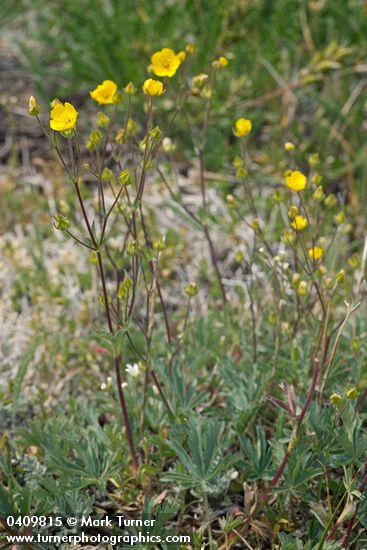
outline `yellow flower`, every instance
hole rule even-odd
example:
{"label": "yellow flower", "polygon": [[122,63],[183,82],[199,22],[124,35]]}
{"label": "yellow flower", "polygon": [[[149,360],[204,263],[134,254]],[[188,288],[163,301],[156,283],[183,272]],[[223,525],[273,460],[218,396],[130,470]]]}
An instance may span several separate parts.
{"label": "yellow flower", "polygon": [[346,397],[351,400],[355,399],[357,397],[358,393],[358,392],[357,388],[354,387],[346,391]]}
{"label": "yellow flower", "polygon": [[313,260],[318,260],[322,258],[324,254],[324,251],[322,247],[316,246],[314,247],[309,249],[308,252],[309,257]]}
{"label": "yellow flower", "polygon": [[285,183],[287,187],[294,191],[300,191],[304,189],[306,187],[307,183],[307,179],[305,175],[301,172],[297,170],[293,171],[288,170],[285,174]]}
{"label": "yellow flower", "polygon": [[229,62],[227,58],[223,56],[220,56],[220,57],[212,62],[212,65],[214,69],[221,69],[225,67],[229,64]]}
{"label": "yellow flower", "polygon": [[50,123],[50,127],[55,131],[62,132],[67,130],[71,130],[75,127],[78,115],[78,113],[74,107],[70,103],[66,102],[64,104],[58,103],[53,107],[50,114],[51,118]]}
{"label": "yellow flower", "polygon": [[109,80],[104,80],[101,84],[97,86],[94,90],[90,92],[90,96],[94,99],[100,104],[113,104],[116,98],[117,86],[113,81]]}
{"label": "yellow flower", "polygon": [[284,145],[284,149],[289,152],[294,150],[295,149],[295,145],[291,142],[286,142]]}
{"label": "yellow flower", "polygon": [[342,398],[339,394],[335,393],[333,393],[330,397],[330,401],[332,404],[337,406],[338,405],[342,402]]}
{"label": "yellow flower", "polygon": [[152,55],[151,60],[152,65],[151,68],[154,74],[161,77],[166,76],[173,77],[178,69],[183,59],[180,54],[176,55],[174,51],[170,48],[164,48],[157,52]]}
{"label": "yellow flower", "polygon": [[300,231],[306,228],[308,224],[307,219],[301,215],[296,215],[293,222],[292,221],[291,225],[295,230]]}
{"label": "yellow flower", "polygon": [[237,137],[242,137],[246,136],[251,132],[252,128],[252,124],[251,120],[242,117],[238,119],[237,119],[235,123],[234,134]]}
{"label": "yellow flower", "polygon": [[143,90],[145,94],[152,96],[160,96],[164,91],[163,83],[157,80],[151,79],[146,79],[143,85]]}
{"label": "yellow flower", "polygon": [[180,51],[177,55],[181,62],[185,61],[186,57],[186,52],[184,51]]}

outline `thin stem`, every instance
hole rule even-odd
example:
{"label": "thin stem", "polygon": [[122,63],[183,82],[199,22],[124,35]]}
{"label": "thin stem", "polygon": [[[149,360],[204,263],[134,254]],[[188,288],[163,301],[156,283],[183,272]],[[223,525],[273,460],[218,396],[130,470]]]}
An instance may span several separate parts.
{"label": "thin stem", "polygon": [[268,500],[271,492],[278,483],[289,460],[290,455],[294,448],[302,423],[311,403],[315,390],[319,372],[319,361],[315,359],[313,367],[313,374],[311,384],[300,415],[296,419],[296,423],[289,443],[283,459],[274,476],[262,496],[259,500],[254,511],[251,516],[258,512]]}

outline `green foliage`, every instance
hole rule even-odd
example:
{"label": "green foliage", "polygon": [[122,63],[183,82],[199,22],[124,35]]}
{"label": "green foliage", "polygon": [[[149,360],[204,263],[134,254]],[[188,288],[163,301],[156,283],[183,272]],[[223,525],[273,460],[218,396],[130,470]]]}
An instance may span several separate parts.
{"label": "green foliage", "polygon": [[[60,175],[47,152],[47,185],[37,187],[23,178],[23,170],[7,172],[1,181],[0,264],[1,315],[4,337],[0,349],[5,381],[0,386],[0,516],[12,514],[112,515],[123,510],[157,521],[151,534],[191,532],[193,548],[236,547],[244,541],[253,548],[277,547],[292,550],[339,549],[355,512],[348,548],[366,546],[367,513],[365,493],[366,435],[366,336],[364,224],[366,147],[364,138],[365,102],[366,11],[364,2],[234,0],[163,2],[106,0],[34,1],[22,20],[20,9],[30,3],[4,1],[3,20],[25,33],[16,38],[34,82],[47,104],[53,96],[70,97],[79,110],[78,134],[49,136],[69,175]],[[152,53],[165,45],[182,51],[190,41],[198,45],[197,55],[187,58],[176,77],[165,80],[166,94],[147,103],[141,89]],[[93,114],[85,107],[90,89],[108,77],[122,86],[133,80],[138,92],[112,108],[101,106]],[[307,189],[297,194],[285,188],[283,174],[288,169],[301,169],[308,177]],[[139,467],[131,468],[129,438],[118,399],[122,387]],[[254,130],[247,140],[235,139],[232,129],[238,116],[251,117]],[[295,204],[309,222],[303,233],[293,231],[289,211]],[[210,85],[195,89],[192,77],[204,71],[211,74]],[[89,123],[100,144],[84,151]],[[306,249],[318,245],[325,249],[321,261],[312,261]],[[225,54],[230,64],[213,72],[212,61]],[[53,231],[52,218],[68,220],[63,233]],[[90,233],[75,193],[76,184],[90,221]],[[311,393],[314,357],[321,363],[317,382]],[[102,198],[115,207],[107,221]],[[113,369],[117,366],[123,386],[118,387]],[[295,142],[294,151],[283,150],[285,141]],[[104,319],[107,303],[112,329]],[[42,121],[48,118],[48,108],[41,107]],[[307,415],[300,414],[310,395]],[[134,128],[116,138],[129,124]],[[157,145],[147,153],[146,143]]]}
{"label": "green foliage", "polygon": [[197,489],[201,492],[215,494],[223,490],[223,484],[228,477],[230,470],[237,462],[238,456],[227,453],[228,439],[224,437],[224,426],[212,419],[204,420],[192,417],[188,420],[187,429],[187,443],[189,452],[186,451],[183,445],[174,440],[166,442],[176,454],[183,468],[165,474],[162,479],[167,482],[174,482],[185,489]]}

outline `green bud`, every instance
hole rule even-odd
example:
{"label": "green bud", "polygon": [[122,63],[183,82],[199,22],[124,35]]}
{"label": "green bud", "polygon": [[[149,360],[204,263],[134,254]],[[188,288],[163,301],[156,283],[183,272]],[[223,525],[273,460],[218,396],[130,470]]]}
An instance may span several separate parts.
{"label": "green bud", "polygon": [[335,206],[337,202],[337,200],[336,198],[332,193],[325,198],[325,205],[329,208],[331,208]]}
{"label": "green bud", "polygon": [[275,190],[272,196],[273,201],[276,203],[280,203],[282,202],[284,198],[284,194],[279,190]]}
{"label": "green bud", "polygon": [[95,130],[92,130],[89,137],[89,141],[94,145],[96,145],[101,141],[103,136],[99,130],[93,129]]}
{"label": "green bud", "polygon": [[191,298],[192,297],[196,296],[198,294],[198,290],[197,286],[195,282],[190,282],[185,288],[185,292],[187,296]]}
{"label": "green bud", "polygon": [[101,178],[104,181],[109,181],[113,179],[113,173],[110,169],[106,168],[105,167],[102,173]]}
{"label": "green bud", "polygon": [[110,119],[105,113],[99,112],[97,116],[97,123],[99,127],[106,127],[109,125],[110,121]]}
{"label": "green bud", "polygon": [[131,175],[129,169],[125,168],[127,169],[122,170],[119,175],[118,178],[118,182],[123,186],[127,186],[131,184],[132,183],[131,179]]}
{"label": "green bud", "polygon": [[240,249],[239,251],[237,251],[235,255],[235,260],[236,258],[237,263],[241,263],[243,262],[245,258],[243,253]]}
{"label": "green bud", "polygon": [[348,263],[353,269],[357,269],[360,265],[360,259],[358,254],[356,253],[355,253],[348,259]]}
{"label": "green bud", "polygon": [[166,248],[165,237],[163,236],[161,236],[153,242],[153,246],[154,250],[161,251],[162,251]]}
{"label": "green bud", "polygon": [[126,251],[128,255],[132,256],[136,255],[139,251],[139,244],[137,240],[133,240],[127,244]]}
{"label": "green bud", "polygon": [[311,155],[308,160],[309,160],[309,164],[312,166],[314,166],[318,165],[320,161],[319,158],[319,154],[317,153],[315,153]]}
{"label": "green bud", "polygon": [[129,95],[134,95],[136,92],[137,91],[136,88],[132,82],[129,82],[125,88],[124,89],[125,93]]}
{"label": "green bud", "polygon": [[38,115],[40,111],[40,107],[35,97],[33,96],[32,95],[29,99],[28,112],[31,116],[36,116]]}
{"label": "green bud", "polygon": [[319,185],[313,194],[313,198],[318,201],[321,201],[325,197],[323,189],[321,185]]}
{"label": "green bud", "polygon": [[128,295],[129,291],[133,285],[133,281],[132,280],[129,276],[125,276],[119,287],[117,295],[120,300],[126,299]]}
{"label": "green bud", "polygon": [[54,217],[54,226],[57,230],[64,231],[68,230],[71,226],[71,224],[70,220],[66,217],[60,214],[59,214],[55,216]]}
{"label": "green bud", "polygon": [[98,257],[96,252],[94,251],[92,251],[89,256],[89,260],[90,264],[95,265],[99,264],[98,263]]}
{"label": "green bud", "polygon": [[162,133],[159,127],[157,126],[151,130],[149,134],[155,141],[159,141],[160,137],[161,137]]}

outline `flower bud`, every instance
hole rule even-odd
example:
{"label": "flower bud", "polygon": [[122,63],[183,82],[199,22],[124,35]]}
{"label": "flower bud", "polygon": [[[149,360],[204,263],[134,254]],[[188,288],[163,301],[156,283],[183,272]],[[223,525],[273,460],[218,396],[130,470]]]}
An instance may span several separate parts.
{"label": "flower bud", "polygon": [[344,223],[346,219],[343,211],[342,211],[335,215],[334,219],[336,224],[340,225]]}
{"label": "flower bud", "polygon": [[197,295],[198,294],[198,290],[197,286],[195,282],[190,282],[185,288],[185,292],[188,297],[193,297]]}
{"label": "flower bud", "polygon": [[313,194],[313,198],[318,201],[320,201],[324,199],[325,195],[323,189],[321,185],[319,185]]}
{"label": "flower bud", "polygon": [[300,281],[300,274],[298,273],[293,273],[292,278],[292,285],[293,287],[297,287]]}
{"label": "flower bud", "polygon": [[310,165],[310,166],[314,166],[318,165],[320,161],[319,159],[319,155],[318,153],[314,153],[309,157],[308,161]]}
{"label": "flower bud", "polygon": [[188,43],[190,44],[187,44],[185,49],[186,51],[189,55],[193,55],[197,52],[197,48],[196,44],[192,43]]}
{"label": "flower bud", "polygon": [[244,255],[242,251],[237,251],[235,255],[235,258],[238,263],[242,263],[244,260]]}
{"label": "flower bud", "polygon": [[334,284],[334,280],[333,277],[329,276],[326,276],[324,280],[325,288],[329,290],[333,288]]}
{"label": "flower bud", "polygon": [[294,150],[295,149],[295,145],[291,142],[286,142],[284,145],[284,149],[288,152],[290,152]]}
{"label": "flower bud", "polygon": [[92,251],[89,256],[89,263],[93,265],[97,265],[98,263],[98,257],[96,252],[94,251]]}
{"label": "flower bud", "polygon": [[279,190],[275,190],[272,196],[273,201],[276,203],[281,203],[283,201],[284,197],[283,193]]}
{"label": "flower bud", "polygon": [[358,254],[356,253],[355,253],[348,259],[348,263],[353,269],[357,269],[360,265],[360,259]]}
{"label": "flower bud", "polygon": [[69,219],[63,215],[59,214],[55,216],[54,217],[54,226],[57,230],[64,231],[68,230],[71,226],[71,223]]}
{"label": "flower bud", "polygon": [[194,85],[197,87],[200,87],[208,80],[209,76],[209,75],[205,73],[201,73],[195,76],[194,76],[192,80]]}
{"label": "flower bud", "polygon": [[120,285],[117,293],[118,299],[122,300],[127,298],[129,291],[132,287],[133,286],[133,282],[131,278],[130,277],[126,275]]}
{"label": "flower bud", "polygon": [[109,168],[105,167],[103,170],[101,177],[102,181],[111,181],[113,178],[113,173]]}
{"label": "flower bud", "polygon": [[358,393],[358,391],[356,387],[354,387],[346,391],[346,397],[351,400],[355,399],[357,397]]}
{"label": "flower bud", "polygon": [[174,152],[176,148],[175,144],[174,144],[170,138],[166,136],[166,137],[163,138],[162,143],[162,148],[164,152],[169,153]]}
{"label": "flower bud", "polygon": [[308,292],[308,286],[306,281],[301,281],[298,286],[298,288],[297,292],[299,296],[306,296]]}
{"label": "flower bud", "polygon": [[289,218],[294,219],[298,214],[298,207],[294,205],[292,205],[288,211],[288,214]]}
{"label": "flower bud", "polygon": [[133,83],[131,82],[129,82],[124,89],[125,93],[129,95],[133,95],[135,94],[137,90]]}
{"label": "flower bud", "polygon": [[162,134],[162,132],[158,126],[155,126],[149,133],[150,137],[152,137],[155,141],[159,141],[160,138]]}
{"label": "flower bud", "polygon": [[342,397],[337,393],[333,393],[329,398],[331,403],[336,406],[340,405],[342,401]]}
{"label": "flower bud", "polygon": [[332,194],[331,194],[327,196],[325,200],[325,205],[329,208],[331,208],[335,206],[337,202],[337,201],[336,197]]}
{"label": "flower bud", "polygon": [[134,256],[138,254],[139,250],[139,244],[137,240],[133,240],[127,244],[126,251],[129,256]]}
{"label": "flower bud", "polygon": [[153,243],[153,249],[160,252],[161,251],[165,250],[166,248],[165,236],[160,236],[160,237],[154,240]]}
{"label": "flower bud", "polygon": [[311,181],[312,183],[316,185],[320,185],[322,181],[322,176],[318,173],[316,173],[312,176]]}
{"label": "flower bud", "polygon": [[123,186],[127,186],[131,184],[131,175],[129,169],[126,168],[120,172],[118,178],[118,182]]}
{"label": "flower bud", "polygon": [[294,243],[296,237],[293,231],[287,229],[283,231],[282,236],[282,240],[285,244],[290,245]]}
{"label": "flower bud", "polygon": [[32,116],[36,116],[38,115],[40,111],[40,107],[35,97],[34,96],[30,96],[29,100],[28,109],[28,113]]}
{"label": "flower bud", "polygon": [[233,208],[237,206],[237,202],[235,198],[232,194],[228,194],[226,197],[226,201],[228,206],[231,208]]}
{"label": "flower bud", "polygon": [[252,220],[250,224],[252,229],[255,231],[259,230],[260,228],[260,223],[258,219],[256,218]]}
{"label": "flower bud", "polygon": [[106,127],[109,125],[110,121],[110,119],[105,113],[99,112],[97,116],[97,125],[100,127]]}
{"label": "flower bud", "polygon": [[96,145],[102,140],[102,135],[100,131],[95,129],[93,130],[92,130],[89,137],[89,142],[90,140],[91,144],[95,146]]}

